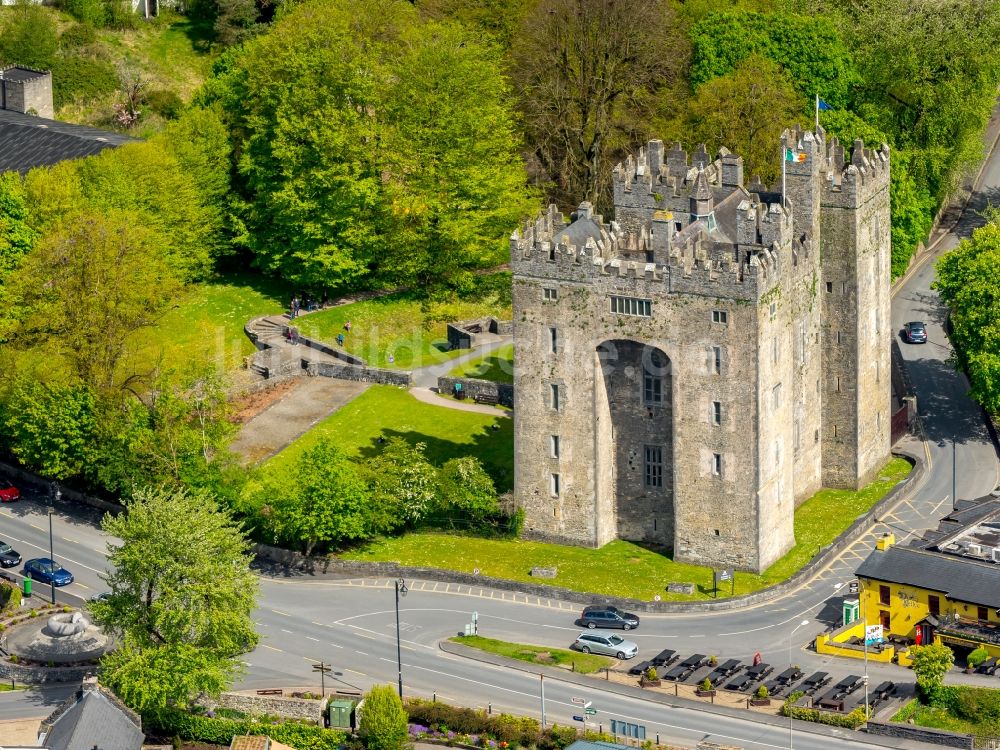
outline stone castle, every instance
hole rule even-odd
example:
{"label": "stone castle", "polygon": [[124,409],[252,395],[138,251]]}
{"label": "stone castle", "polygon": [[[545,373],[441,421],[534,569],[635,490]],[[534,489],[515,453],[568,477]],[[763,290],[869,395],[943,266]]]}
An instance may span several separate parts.
{"label": "stone castle", "polygon": [[677,560],[762,572],[794,545],[794,507],[822,487],[859,488],[880,470],[890,455],[890,291],[889,148],[869,150],[858,140],[848,154],[838,140],[818,131],[787,130],[782,136],[783,184],[770,191],[757,180],[745,187],[742,158],[723,149],[713,160],[702,147],[692,154],[655,140],[613,170],[615,219],[608,224],[585,202],[566,220],[554,205],[511,236],[515,369],[515,500],[524,510],[527,537],[597,547],[619,537],[670,549]]}

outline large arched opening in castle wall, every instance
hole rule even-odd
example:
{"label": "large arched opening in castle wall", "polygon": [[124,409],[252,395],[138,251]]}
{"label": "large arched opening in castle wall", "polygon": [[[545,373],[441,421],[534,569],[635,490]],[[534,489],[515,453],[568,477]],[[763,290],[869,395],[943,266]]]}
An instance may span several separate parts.
{"label": "large arched opening in castle wall", "polygon": [[661,349],[632,340],[607,340],[596,347],[594,387],[597,502],[607,510],[596,516],[607,528],[597,530],[600,539],[620,538],[652,544],[672,552],[674,535],[673,406],[672,368],[670,360]]}

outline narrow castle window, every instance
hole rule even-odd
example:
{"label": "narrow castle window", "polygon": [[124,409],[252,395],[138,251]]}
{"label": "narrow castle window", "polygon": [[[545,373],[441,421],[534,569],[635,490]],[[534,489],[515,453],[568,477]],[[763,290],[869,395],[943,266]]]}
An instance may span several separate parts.
{"label": "narrow castle window", "polygon": [[712,310],[712,322],[724,325],[728,324],[728,315],[727,311],[719,310]]}
{"label": "narrow castle window", "polygon": [[556,458],[560,458],[560,436],[556,435],[550,435],[550,441],[551,457]]}
{"label": "narrow castle window", "polygon": [[778,383],[773,387],[772,392],[772,408],[775,410],[779,409],[781,404],[781,394],[782,384]]}
{"label": "narrow castle window", "polygon": [[558,299],[558,290],[555,288],[543,288],[543,301],[554,301]]}
{"label": "narrow castle window", "polygon": [[827,293],[832,293],[833,291],[833,282],[826,282],[826,289]]}
{"label": "narrow castle window", "polygon": [[835,391],[837,392],[841,392],[841,377],[836,375],[835,380]]}
{"label": "narrow castle window", "polygon": [[550,384],[550,404],[552,409],[559,410],[560,406],[560,386],[557,384]]}
{"label": "narrow castle window", "polygon": [[793,424],[793,449],[797,452],[800,448],[801,419],[802,417],[797,416]]}
{"label": "narrow castle window", "polygon": [[721,402],[717,401],[712,401],[712,423],[717,426],[721,424],[721,419],[722,407]]}
{"label": "narrow castle window", "polygon": [[556,327],[552,327],[549,329],[550,335],[550,347],[551,353],[557,353],[558,349],[558,330]]}
{"label": "narrow castle window", "polygon": [[842,343],[842,333],[841,331],[837,331],[836,337],[838,345]]}
{"label": "narrow castle window", "polygon": [[662,446],[646,445],[644,452],[644,478],[645,486],[649,488],[658,488],[663,486],[663,471]]}
{"label": "narrow castle window", "polygon": [[644,405],[651,406],[658,406],[663,404],[663,377],[647,372],[644,375],[644,382],[643,399]]}
{"label": "narrow castle window", "polygon": [[550,475],[550,492],[553,497],[560,497],[560,476],[557,472]]}
{"label": "narrow castle window", "polygon": [[713,453],[712,460],[712,471],[713,475],[717,476],[721,476],[722,472],[722,455],[718,453]]}
{"label": "narrow castle window", "polygon": [[772,364],[777,365],[779,361],[780,351],[780,337],[776,335],[772,340]]}
{"label": "narrow castle window", "polygon": [[550,243],[548,246],[548,261],[555,261],[555,253],[556,255],[555,245]]}
{"label": "narrow castle window", "polygon": [[715,374],[721,374],[721,370],[722,350],[720,346],[712,346],[712,372]]}
{"label": "narrow castle window", "polygon": [[769,312],[770,318],[772,321],[776,318],[777,303],[772,301],[769,306]]}

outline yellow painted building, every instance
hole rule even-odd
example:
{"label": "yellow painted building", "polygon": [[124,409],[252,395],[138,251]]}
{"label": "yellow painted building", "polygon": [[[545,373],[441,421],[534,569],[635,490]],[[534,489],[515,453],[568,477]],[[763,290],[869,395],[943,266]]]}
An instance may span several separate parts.
{"label": "yellow painted building", "polygon": [[860,583],[860,615],[867,625],[882,625],[884,640],[900,644],[943,643],[956,651],[956,663],[963,664],[968,653],[979,647],[985,648],[991,656],[1000,658],[1000,501],[991,500],[966,507],[944,519],[936,532],[928,532],[928,540],[906,546],[895,545],[892,535],[885,535],[856,572]]}

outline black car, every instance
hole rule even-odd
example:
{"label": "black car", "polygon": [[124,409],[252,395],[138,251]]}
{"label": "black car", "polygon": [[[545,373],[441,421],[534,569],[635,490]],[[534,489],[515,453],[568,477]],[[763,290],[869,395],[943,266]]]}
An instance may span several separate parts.
{"label": "black car", "polygon": [[917,321],[905,323],[903,330],[904,338],[907,343],[919,344],[917,343],[926,343],[928,339],[926,327],[925,323]]}
{"label": "black car", "polygon": [[580,624],[592,629],[597,628],[605,629],[614,628],[621,628],[625,630],[633,629],[639,627],[639,619],[637,615],[625,612],[613,606],[607,605],[595,605],[586,607],[583,611],[579,620]]}
{"label": "black car", "polygon": [[14,567],[21,563],[22,558],[19,553],[8,544],[0,541],[0,567],[7,568]]}

